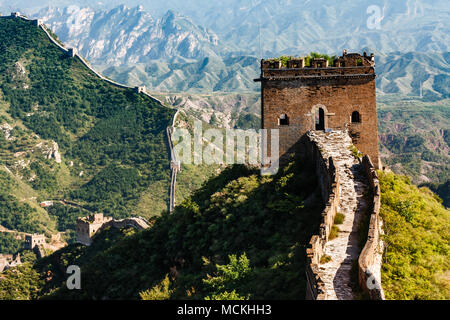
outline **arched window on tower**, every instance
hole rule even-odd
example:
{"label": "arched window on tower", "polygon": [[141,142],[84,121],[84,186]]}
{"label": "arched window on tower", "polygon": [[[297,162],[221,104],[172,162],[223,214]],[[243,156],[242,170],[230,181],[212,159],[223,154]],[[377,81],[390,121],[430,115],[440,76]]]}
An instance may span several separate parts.
{"label": "arched window on tower", "polygon": [[280,115],[279,121],[279,125],[285,125],[285,126],[289,125],[289,117],[285,114],[281,114],[283,115]]}
{"label": "arched window on tower", "polygon": [[360,113],[358,111],[354,111],[352,112],[351,121],[353,123],[360,123],[361,121]]}
{"label": "arched window on tower", "polygon": [[315,115],[315,130],[324,130],[325,128],[325,113],[323,108],[318,108]]}

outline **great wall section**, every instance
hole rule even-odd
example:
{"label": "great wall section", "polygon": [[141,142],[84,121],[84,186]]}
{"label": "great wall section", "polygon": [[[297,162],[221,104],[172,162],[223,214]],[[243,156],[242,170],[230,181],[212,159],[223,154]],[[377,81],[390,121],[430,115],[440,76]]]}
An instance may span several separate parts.
{"label": "great wall section", "polygon": [[[0,16],[0,18],[7,19],[20,19],[24,21],[32,22],[37,27],[43,31],[51,42],[67,55],[73,58],[77,58],[80,62],[99,78],[109,83],[110,84],[122,89],[130,89],[134,90],[138,93],[141,93],[148,97],[153,101],[158,103],[164,106],[163,102],[146,92],[145,87],[134,87],[121,84],[105,77],[95,70],[82,56],[78,54],[76,49],[72,48],[66,48],[62,45],[52,36],[43,22],[39,19],[30,19],[22,15],[18,12],[12,12],[10,16]],[[171,135],[174,129],[174,126],[178,111],[174,114],[172,125],[166,128],[166,133],[170,156],[170,161],[171,179],[169,189],[169,195],[168,208],[169,212],[172,212],[175,206],[175,200],[176,180],[177,172],[181,170],[180,164],[177,160],[173,148],[172,138]]]}
{"label": "great wall section", "polygon": [[[356,300],[355,291],[357,285],[371,299],[384,299],[380,275],[382,248],[380,237],[381,230],[379,213],[380,205],[380,192],[378,179],[375,169],[368,156],[359,159],[353,155],[351,149],[353,145],[349,133],[345,130],[328,132],[318,131],[307,132],[305,145],[306,155],[315,166],[320,188],[321,194],[325,207],[321,215],[321,222],[318,234],[313,235],[309,243],[307,251],[307,299],[318,300]],[[369,219],[368,239],[361,251],[358,238],[363,218]],[[344,223],[339,225],[339,231],[336,238],[329,239],[337,213],[345,214]],[[354,282],[354,275],[357,271],[358,284]],[[330,259],[322,261],[325,256]]]}
{"label": "great wall section", "polygon": [[[284,153],[295,149],[299,140],[304,150],[300,153],[314,163],[324,206],[320,217],[321,221],[318,232],[311,237],[306,253],[307,258],[306,275],[306,298],[316,300],[350,300],[358,298],[358,288],[367,298],[379,300],[385,299],[381,283],[381,260],[383,248],[380,212],[380,186],[376,170],[379,166],[376,115],[374,56],[350,54],[345,53],[337,61],[336,67],[328,67],[328,62],[323,59],[313,59],[311,67],[305,69],[305,60],[288,61],[287,68],[282,68],[280,61],[261,61],[261,68],[262,96],[262,110],[263,128],[280,128],[281,148]],[[81,243],[90,244],[93,234],[109,226],[116,227],[131,226],[138,229],[148,228],[148,222],[141,218],[132,218],[120,220],[106,219],[95,214],[90,221],[80,219],[77,225],[77,234]],[[32,22],[45,32],[50,41],[68,55],[79,60],[98,77],[117,87],[134,90],[163,105],[161,101],[149,95],[143,87],[129,87],[106,78],[93,69],[74,49],[66,49],[54,39],[40,20],[31,20],[18,14],[12,14],[9,18],[18,18]],[[170,157],[171,179],[169,190],[169,213],[174,210],[176,179],[180,166],[173,149],[172,136],[178,111],[171,125],[166,128]],[[337,213],[345,216],[335,238],[330,238]],[[368,155],[360,158],[352,152],[354,145],[373,157],[374,164]],[[364,244],[358,240],[361,230],[368,233]],[[317,114],[320,118],[319,125],[314,122]],[[359,101],[356,107],[350,97]]]}
{"label": "great wall section", "polygon": [[170,164],[171,172],[171,180],[169,190],[169,212],[173,212],[176,204],[175,196],[176,186],[177,172],[181,170],[181,164],[179,160],[177,160],[173,145],[172,134],[174,132],[175,128],[176,119],[178,115],[180,110],[175,113],[173,120],[172,125],[166,128],[170,153],[171,160]]}

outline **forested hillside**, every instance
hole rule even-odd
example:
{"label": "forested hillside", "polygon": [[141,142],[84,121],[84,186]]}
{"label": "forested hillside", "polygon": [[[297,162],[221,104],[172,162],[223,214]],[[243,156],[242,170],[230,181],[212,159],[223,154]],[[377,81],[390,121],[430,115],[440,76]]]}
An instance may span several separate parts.
{"label": "forested hillside", "polygon": [[450,144],[449,135],[450,121],[449,99],[432,102],[408,99],[396,99],[392,97],[378,99],[378,118],[381,156],[382,162],[395,172],[410,176],[414,184],[428,186],[442,198],[445,206],[450,207],[449,190],[445,186],[449,182]]}
{"label": "forested hillside", "polygon": [[[92,246],[86,247],[80,244],[72,244],[41,260],[30,262],[5,272],[0,283],[0,298],[53,299],[245,299],[303,299],[305,295],[305,249],[312,233],[317,230],[322,207],[313,171],[307,163],[293,162],[281,169],[277,176],[261,177],[257,171],[241,166],[228,168],[208,182],[176,208],[173,214],[154,218],[149,229],[142,231],[109,229],[97,235]],[[448,299],[449,216],[437,197],[426,188],[419,189],[409,183],[408,178],[380,171],[382,194],[383,239],[385,243],[382,271],[382,285],[388,299]],[[66,267],[73,264],[81,266],[82,290],[66,290]]]}
{"label": "forested hillside", "polygon": [[382,283],[387,299],[402,300],[423,300],[450,299],[449,273],[450,267],[450,211],[442,207],[440,199],[426,188],[418,188],[412,184],[407,176],[400,176],[387,172],[380,172],[380,183],[382,195],[381,216],[383,220],[385,250],[382,267]]}
{"label": "forested hillside", "polygon": [[[162,297],[156,293],[167,281],[171,282],[162,298],[198,299],[226,297],[260,299],[303,299],[305,294],[305,248],[312,234],[318,227],[322,208],[312,167],[304,163],[292,162],[275,176],[260,177],[259,171],[240,166],[230,167],[210,180],[199,190],[177,207],[172,215],[164,215],[154,220],[152,228],[139,232],[110,230],[98,235],[93,246],[87,247],[77,244],[71,245],[20,271],[32,279],[31,284],[38,289],[32,292],[17,279],[14,272],[7,271],[5,275],[8,281],[0,281],[0,292],[11,292],[10,287],[16,285],[18,294],[34,298],[107,299],[139,299],[142,292],[144,298]],[[72,264],[80,265],[82,270],[82,290],[68,291],[63,282],[66,276],[61,270]],[[8,298],[15,298],[14,290]],[[44,281],[49,273],[51,278]]]}
{"label": "forested hillside", "polygon": [[[167,205],[169,179],[169,154],[167,148],[166,128],[172,120],[175,110],[163,106],[148,97],[133,90],[116,87],[98,78],[76,58],[71,58],[51,43],[43,31],[29,21],[2,18],[0,22],[0,143],[0,224],[7,228],[25,232],[64,231],[68,224],[59,222],[65,207],[57,206],[47,212],[38,205],[42,200],[68,200],[92,211],[100,211],[116,217],[135,215],[150,216],[159,214]],[[148,193],[152,193],[151,199],[144,199],[149,206],[139,206],[141,200]],[[74,220],[78,214],[87,214],[81,211],[73,215]]]}

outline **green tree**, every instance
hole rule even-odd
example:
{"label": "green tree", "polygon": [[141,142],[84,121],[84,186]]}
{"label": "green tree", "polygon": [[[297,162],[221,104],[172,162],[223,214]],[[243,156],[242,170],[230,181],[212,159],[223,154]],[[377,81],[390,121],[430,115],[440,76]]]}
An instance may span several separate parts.
{"label": "green tree", "polygon": [[172,293],[172,290],[169,289],[170,285],[170,280],[168,274],[167,274],[163,280],[152,288],[145,291],[139,293],[140,296],[142,300],[169,300]]}
{"label": "green tree", "polygon": [[207,275],[207,278],[202,281],[211,289],[211,295],[205,298],[208,300],[215,300],[224,299],[239,298],[239,300],[248,299],[248,297],[243,297],[236,293],[236,287],[242,286],[248,278],[251,273],[250,262],[246,255],[245,251],[238,259],[236,255],[229,255],[229,264],[225,265],[216,265],[217,272],[214,276]]}

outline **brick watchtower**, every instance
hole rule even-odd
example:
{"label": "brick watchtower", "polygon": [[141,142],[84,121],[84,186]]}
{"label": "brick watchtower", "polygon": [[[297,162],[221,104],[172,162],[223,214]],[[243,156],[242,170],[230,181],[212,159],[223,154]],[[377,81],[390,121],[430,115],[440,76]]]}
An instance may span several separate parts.
{"label": "brick watchtower", "polygon": [[280,142],[279,147],[281,160],[291,153],[301,152],[300,138],[309,130],[341,130],[348,129],[354,144],[362,152],[369,155],[377,168],[379,164],[375,72],[374,54],[346,53],[345,49],[343,55],[333,61],[333,66],[329,66],[327,59],[310,59],[310,66],[305,66],[305,58],[294,58],[288,61],[286,66],[282,66],[281,61],[261,59],[261,77],[255,81],[261,81],[261,101],[262,129],[279,129]]}

